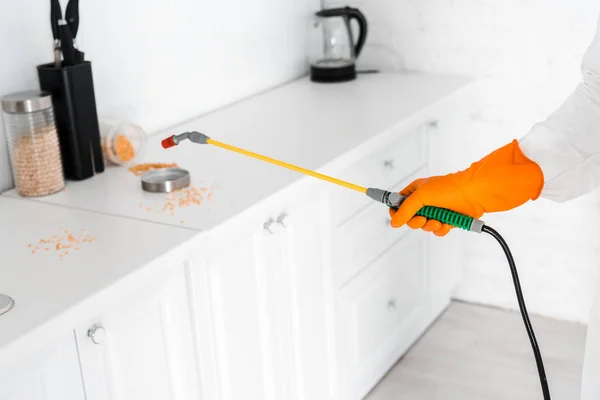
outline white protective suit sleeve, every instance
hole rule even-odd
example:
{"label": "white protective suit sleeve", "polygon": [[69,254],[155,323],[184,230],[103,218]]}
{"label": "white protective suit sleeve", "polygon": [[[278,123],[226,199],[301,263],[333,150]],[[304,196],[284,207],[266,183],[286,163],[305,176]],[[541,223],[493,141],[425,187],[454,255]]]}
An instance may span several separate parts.
{"label": "white protective suit sleeve", "polygon": [[584,55],[581,67],[583,79],[565,102],[544,121],[537,124],[518,143],[526,156],[540,165],[544,175],[544,186],[541,196],[559,202],[563,202],[584,195],[600,186],[600,19],[599,17],[594,39]]}
{"label": "white protective suit sleeve", "polygon": [[[529,133],[520,140],[520,145],[525,155],[539,164],[544,174],[544,187],[541,196],[555,201],[562,202],[584,195],[600,186],[600,18],[599,18],[594,39],[585,54],[581,66],[583,78],[572,95],[553,113],[543,122],[536,124]],[[588,325],[584,363],[582,377],[581,400],[600,400],[600,294],[597,290]]]}

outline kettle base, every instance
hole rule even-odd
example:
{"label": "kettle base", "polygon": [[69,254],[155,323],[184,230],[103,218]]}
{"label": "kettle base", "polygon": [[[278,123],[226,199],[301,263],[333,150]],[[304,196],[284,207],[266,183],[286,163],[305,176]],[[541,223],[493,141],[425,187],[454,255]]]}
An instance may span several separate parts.
{"label": "kettle base", "polygon": [[328,83],[341,82],[350,81],[356,79],[356,69],[354,64],[350,64],[342,67],[337,67],[333,68],[331,67],[325,68],[312,65],[311,67],[310,74],[311,81],[315,82]]}

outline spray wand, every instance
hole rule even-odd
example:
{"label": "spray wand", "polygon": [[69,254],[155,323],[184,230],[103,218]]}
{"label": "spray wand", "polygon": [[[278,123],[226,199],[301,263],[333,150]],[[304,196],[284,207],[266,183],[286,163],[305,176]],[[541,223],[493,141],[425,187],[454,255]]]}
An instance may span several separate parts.
{"label": "spray wand", "polygon": [[[515,262],[507,244],[500,234],[481,220],[446,209],[432,206],[424,206],[415,214],[468,231],[479,233],[485,232],[494,237],[501,246],[504,251],[508,261],[520,310],[535,358],[544,400],[550,400],[551,398],[542,358],[528,314],[520,285]],[[199,144],[207,144],[260,160],[350,189],[363,193],[372,199],[397,210],[407,198],[399,193],[376,188],[367,188],[284,162],[221,142],[215,140],[200,132],[193,131],[171,136],[162,141],[162,145],[165,149],[179,145],[182,141],[187,140]]]}
{"label": "spray wand", "polygon": [[[252,152],[217,141],[200,132],[193,131],[172,136],[162,141],[162,146],[166,149],[177,145],[182,141],[186,139],[198,144],[208,144],[241,154],[273,164],[344,187],[363,193],[374,200],[396,209],[400,207],[407,197],[398,193],[376,188],[367,188],[347,182],[319,173]],[[425,206],[416,214],[424,217],[437,220],[443,223],[469,231],[481,233],[485,225],[483,221],[449,210],[441,208],[429,206]]]}

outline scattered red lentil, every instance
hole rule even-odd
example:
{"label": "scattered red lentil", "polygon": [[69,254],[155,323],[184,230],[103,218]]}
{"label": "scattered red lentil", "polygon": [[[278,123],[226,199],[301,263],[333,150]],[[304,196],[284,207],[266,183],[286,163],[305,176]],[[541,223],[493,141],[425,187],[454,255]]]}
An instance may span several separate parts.
{"label": "scattered red lentil", "polygon": [[[41,249],[39,245],[45,245],[42,250],[47,251],[53,250],[59,253],[61,260],[67,255],[69,254],[69,249],[73,248],[77,250],[80,248],[75,246],[84,243],[92,243],[97,239],[88,234],[84,234],[85,229],[82,229],[79,235],[70,232],[66,229],[61,229],[61,234],[57,235],[53,235],[48,239],[40,239],[35,247],[31,252],[34,254]],[[28,248],[32,248],[33,244],[28,244]]]}
{"label": "scattered red lentil", "polygon": [[130,166],[129,171],[133,173],[134,175],[139,176],[151,170],[167,168],[178,168],[178,165],[175,163],[170,164],[162,163],[147,163],[143,164],[139,164],[131,167]]}
{"label": "scattered red lentil", "polygon": [[[202,205],[203,201],[206,200],[213,201],[215,189],[219,186],[205,187],[197,188],[192,185],[185,188],[168,193],[165,198],[165,203],[161,204],[156,203],[152,206],[146,206],[146,211],[158,213],[167,213],[172,216],[175,216],[177,209]],[[183,220],[179,223],[184,224]]]}

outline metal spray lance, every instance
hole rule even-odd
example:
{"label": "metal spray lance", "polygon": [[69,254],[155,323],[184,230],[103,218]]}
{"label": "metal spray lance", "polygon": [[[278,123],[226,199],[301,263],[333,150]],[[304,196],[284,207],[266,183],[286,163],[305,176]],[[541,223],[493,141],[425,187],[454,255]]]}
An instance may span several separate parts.
{"label": "metal spray lance", "polygon": [[[192,131],[172,136],[162,141],[162,146],[166,149],[177,145],[184,140],[188,140],[194,143],[201,144],[208,144],[241,154],[252,158],[257,159],[325,181],[363,193],[374,200],[387,205],[388,207],[398,209],[407,197],[398,193],[376,188],[367,188],[284,162],[259,154],[227,144],[212,139],[206,135],[196,131]],[[483,221],[446,209],[429,206],[425,206],[416,214],[424,217],[437,220],[443,223],[469,231],[481,233],[484,225]]]}

